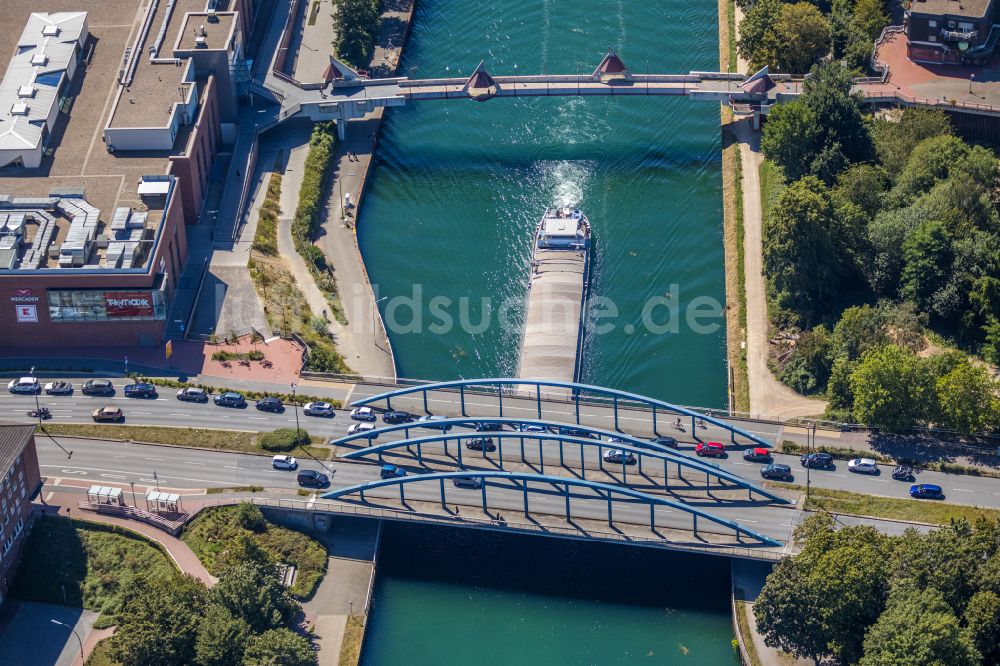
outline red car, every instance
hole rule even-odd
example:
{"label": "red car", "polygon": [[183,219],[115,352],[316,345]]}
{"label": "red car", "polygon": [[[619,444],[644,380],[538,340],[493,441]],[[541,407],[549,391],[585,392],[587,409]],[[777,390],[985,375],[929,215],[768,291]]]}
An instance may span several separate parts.
{"label": "red car", "polygon": [[702,456],[725,457],[726,453],[724,445],[718,442],[699,442],[694,449],[697,456]]}
{"label": "red car", "polygon": [[749,448],[744,451],[743,456],[744,460],[752,462],[765,462],[769,463],[772,462],[772,457],[769,450],[761,447]]}

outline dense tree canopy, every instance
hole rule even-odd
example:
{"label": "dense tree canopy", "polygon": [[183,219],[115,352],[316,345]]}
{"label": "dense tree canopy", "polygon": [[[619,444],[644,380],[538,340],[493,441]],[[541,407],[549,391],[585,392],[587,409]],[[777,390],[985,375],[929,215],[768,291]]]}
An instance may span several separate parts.
{"label": "dense tree canopy", "polygon": [[334,43],[339,58],[358,68],[365,68],[370,60],[379,35],[381,20],[381,0],[337,0],[334,7],[333,24],[338,38]]}

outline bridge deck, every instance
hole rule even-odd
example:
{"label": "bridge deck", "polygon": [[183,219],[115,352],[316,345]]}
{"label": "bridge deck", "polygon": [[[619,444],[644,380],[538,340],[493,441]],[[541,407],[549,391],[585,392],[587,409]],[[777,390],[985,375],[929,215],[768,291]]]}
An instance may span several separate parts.
{"label": "bridge deck", "polygon": [[562,250],[542,251],[535,252],[519,364],[519,374],[521,378],[575,381],[578,367],[578,352],[580,344],[582,306],[586,295],[588,263],[587,253]]}

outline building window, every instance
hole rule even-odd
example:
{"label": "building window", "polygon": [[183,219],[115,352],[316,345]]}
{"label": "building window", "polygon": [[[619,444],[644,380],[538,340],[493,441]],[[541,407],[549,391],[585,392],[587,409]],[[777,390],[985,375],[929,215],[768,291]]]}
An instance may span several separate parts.
{"label": "building window", "polygon": [[936,28],[937,26],[937,21],[933,19],[929,19],[931,20],[928,20],[928,27],[931,28]]}
{"label": "building window", "polygon": [[937,42],[937,37],[934,35],[929,35],[928,37],[928,41],[931,42]]}

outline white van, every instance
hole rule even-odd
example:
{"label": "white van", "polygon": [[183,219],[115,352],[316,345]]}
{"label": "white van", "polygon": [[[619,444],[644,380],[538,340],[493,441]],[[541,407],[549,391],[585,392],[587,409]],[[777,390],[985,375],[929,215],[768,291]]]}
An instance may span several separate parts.
{"label": "white van", "polygon": [[21,377],[21,378],[13,380],[8,383],[8,390],[12,393],[18,393],[35,394],[40,392],[41,387],[37,378],[33,377]]}

